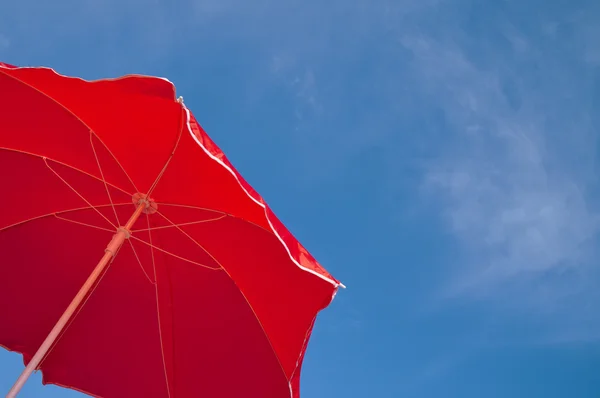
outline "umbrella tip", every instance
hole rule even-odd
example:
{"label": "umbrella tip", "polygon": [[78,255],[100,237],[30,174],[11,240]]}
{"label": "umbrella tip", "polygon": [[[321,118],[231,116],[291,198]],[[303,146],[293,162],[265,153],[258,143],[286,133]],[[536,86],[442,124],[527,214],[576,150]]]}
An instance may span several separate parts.
{"label": "umbrella tip", "polygon": [[183,104],[183,98],[181,95],[177,100],[178,103]]}
{"label": "umbrella tip", "polygon": [[343,283],[339,283],[338,286],[344,289],[346,289],[346,287]]}

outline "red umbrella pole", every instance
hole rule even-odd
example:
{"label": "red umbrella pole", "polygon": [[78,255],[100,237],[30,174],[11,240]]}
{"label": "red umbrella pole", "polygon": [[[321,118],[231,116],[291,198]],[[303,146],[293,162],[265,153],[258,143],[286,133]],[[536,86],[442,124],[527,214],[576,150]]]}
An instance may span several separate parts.
{"label": "red umbrella pole", "polygon": [[83,300],[104,270],[114,257],[121,246],[130,235],[130,231],[133,226],[141,214],[149,204],[147,200],[141,199],[138,204],[137,208],[125,226],[118,229],[117,233],[115,234],[105,250],[104,255],[77,294],[48,335],[6,396],[8,398],[15,398],[22,388],[30,376],[37,368],[40,363]]}

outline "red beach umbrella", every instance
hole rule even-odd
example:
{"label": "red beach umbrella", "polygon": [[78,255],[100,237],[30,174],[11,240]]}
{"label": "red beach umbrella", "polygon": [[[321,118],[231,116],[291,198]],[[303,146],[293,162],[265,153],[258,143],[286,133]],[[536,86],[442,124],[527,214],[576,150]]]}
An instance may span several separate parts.
{"label": "red beach umbrella", "polygon": [[174,85],[166,79],[136,75],[93,81],[63,76],[48,68],[19,68],[0,63],[0,292],[0,345],[22,354],[27,367],[7,396],[14,397],[34,370],[42,370],[44,383],[56,384],[99,397],[152,397],[271,398],[299,397],[299,377],[305,350],[318,312],[329,305],[340,285],[299,243],[205,133],[181,99],[176,99]]}

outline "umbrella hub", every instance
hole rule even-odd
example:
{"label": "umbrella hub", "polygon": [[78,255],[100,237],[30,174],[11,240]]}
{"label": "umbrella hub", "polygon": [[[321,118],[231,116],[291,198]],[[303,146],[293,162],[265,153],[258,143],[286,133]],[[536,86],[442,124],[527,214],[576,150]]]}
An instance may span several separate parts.
{"label": "umbrella hub", "polygon": [[143,213],[148,214],[153,214],[157,212],[158,206],[154,199],[148,197],[148,195],[140,193],[135,193],[132,197],[132,202],[138,207],[144,205]]}

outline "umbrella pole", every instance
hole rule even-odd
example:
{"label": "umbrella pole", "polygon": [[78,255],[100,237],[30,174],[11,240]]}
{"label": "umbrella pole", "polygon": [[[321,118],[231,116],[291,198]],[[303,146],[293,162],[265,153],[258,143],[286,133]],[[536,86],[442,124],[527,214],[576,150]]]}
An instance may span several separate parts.
{"label": "umbrella pole", "polygon": [[138,207],[124,227],[119,228],[105,250],[105,254],[94,269],[79,291],[41,345],[6,396],[6,398],[15,398],[31,375],[37,368],[44,357],[68,322],[106,267],[110,263],[125,240],[129,238],[131,229],[141,214],[148,205],[148,201],[143,199],[138,203]]}

